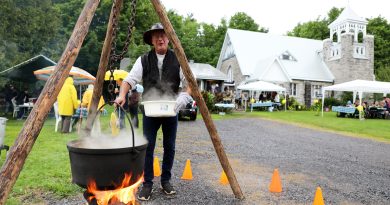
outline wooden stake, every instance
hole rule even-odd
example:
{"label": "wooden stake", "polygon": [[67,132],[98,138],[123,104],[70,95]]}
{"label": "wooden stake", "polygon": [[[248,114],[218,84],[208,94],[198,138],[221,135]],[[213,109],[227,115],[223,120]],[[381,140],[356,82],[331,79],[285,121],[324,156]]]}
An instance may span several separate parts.
{"label": "wooden stake", "polygon": [[151,0],[152,3],[164,27],[165,32],[173,46],[176,55],[181,66],[183,72],[190,87],[192,91],[192,94],[195,98],[200,108],[201,113],[209,133],[220,162],[226,174],[234,194],[237,199],[243,199],[244,197],[234,173],[233,169],[231,167],[225,152],[218,133],[214,124],[211,118],[209,111],[201,94],[198,89],[196,81],[191,71],[186,57],[184,51],[178,38],[168,18],[164,9],[159,0]]}
{"label": "wooden stake", "polygon": [[[114,23],[118,24],[120,13],[121,7],[122,9],[123,0],[116,0],[115,7],[113,3],[106,33],[106,35],[101,54],[98,71],[96,77],[90,108],[89,108],[85,131],[89,136],[92,129],[93,123],[96,117],[97,113],[98,105],[102,94],[104,78],[105,76],[106,70],[111,52],[113,37],[113,25]],[[115,15],[115,19],[113,18]]]}
{"label": "wooden stake", "polygon": [[73,65],[76,59],[83,41],[87,33],[96,9],[100,1],[98,0],[88,0],[85,5],[79,17],[72,34],[64,51],[52,75],[46,83],[37,101],[27,119],[13,146],[12,147],[6,160],[0,171],[0,205],[5,204],[6,200],[22,169],[26,159],[32,148],[41,130],[48,113],[51,109],[63,85],[66,78],[68,77],[70,69]]}

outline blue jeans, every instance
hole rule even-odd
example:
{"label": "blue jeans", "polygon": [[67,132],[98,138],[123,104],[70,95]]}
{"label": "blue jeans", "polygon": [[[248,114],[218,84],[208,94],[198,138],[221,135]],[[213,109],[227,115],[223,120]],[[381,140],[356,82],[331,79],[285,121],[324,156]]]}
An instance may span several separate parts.
{"label": "blue jeans", "polygon": [[153,168],[154,152],[156,140],[157,132],[161,126],[162,127],[163,137],[163,150],[164,148],[162,168],[161,183],[168,182],[171,178],[171,170],[173,165],[175,152],[175,143],[177,130],[178,120],[178,116],[170,117],[147,117],[144,113],[143,118],[143,131],[144,135],[148,141],[148,144],[146,152],[144,170],[144,185],[153,185],[154,172]]}

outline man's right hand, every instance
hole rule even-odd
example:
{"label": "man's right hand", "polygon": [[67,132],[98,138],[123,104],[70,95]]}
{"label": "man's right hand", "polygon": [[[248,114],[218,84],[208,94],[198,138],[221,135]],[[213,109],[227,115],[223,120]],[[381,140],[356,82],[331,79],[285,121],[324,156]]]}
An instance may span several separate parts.
{"label": "man's right hand", "polygon": [[124,97],[120,96],[118,97],[113,101],[118,104],[122,107],[124,106],[122,105],[124,105],[126,101]]}

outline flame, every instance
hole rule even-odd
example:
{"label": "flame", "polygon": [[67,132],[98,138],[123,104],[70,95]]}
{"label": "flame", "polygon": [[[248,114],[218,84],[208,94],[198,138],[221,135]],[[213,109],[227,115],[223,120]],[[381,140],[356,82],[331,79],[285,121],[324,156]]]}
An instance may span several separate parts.
{"label": "flame", "polygon": [[107,205],[122,202],[120,203],[128,204],[132,204],[134,205],[136,200],[135,193],[136,193],[138,188],[143,181],[143,176],[140,177],[137,182],[136,182],[130,186],[129,187],[131,176],[131,174],[125,174],[125,176],[120,186],[113,190],[98,190],[97,187],[96,183],[93,179],[89,182],[87,187],[87,191],[93,195],[88,198],[88,201],[93,201],[91,200],[96,199],[98,205]]}

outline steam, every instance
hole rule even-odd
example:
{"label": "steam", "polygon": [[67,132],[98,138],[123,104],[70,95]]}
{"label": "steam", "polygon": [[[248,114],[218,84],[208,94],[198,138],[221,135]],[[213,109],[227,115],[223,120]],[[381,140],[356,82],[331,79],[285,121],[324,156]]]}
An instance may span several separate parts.
{"label": "steam", "polygon": [[[76,146],[80,148],[91,149],[115,149],[122,148],[133,147],[132,136],[131,131],[129,132],[122,131],[118,136],[114,136],[106,135],[101,133],[98,135],[92,135],[89,137],[84,137],[78,142],[78,146]],[[135,147],[143,145],[147,143],[147,141],[145,137],[144,137],[139,133],[135,131],[134,136],[135,143]]]}
{"label": "steam", "polygon": [[[86,135],[80,135],[80,139],[77,144],[77,147],[81,148],[90,149],[115,149],[120,148],[133,147],[133,144],[131,128],[130,129],[128,124],[127,127],[123,129],[121,129],[118,136],[113,136],[110,134],[106,134],[101,132],[100,122],[99,117],[97,117],[92,128],[90,136]],[[147,142],[146,138],[140,133],[141,131],[137,129],[134,129],[134,146],[140,146],[148,143]]]}
{"label": "steam", "polygon": [[155,88],[151,88],[151,89],[147,91],[147,92],[142,95],[143,101],[156,101],[160,100],[171,101],[176,101],[176,97],[177,97],[175,93],[167,92],[160,92],[162,91]]}

